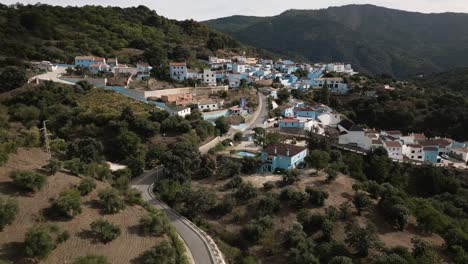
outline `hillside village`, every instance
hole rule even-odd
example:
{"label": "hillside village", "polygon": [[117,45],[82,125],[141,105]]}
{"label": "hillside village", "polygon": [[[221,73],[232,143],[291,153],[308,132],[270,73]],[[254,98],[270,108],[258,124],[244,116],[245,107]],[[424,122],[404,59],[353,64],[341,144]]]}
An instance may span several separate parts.
{"label": "hillside village", "polygon": [[[151,91],[135,92],[127,88],[133,80],[147,80],[151,78],[153,67],[144,62],[138,62],[135,67],[118,63],[118,58],[107,59],[93,56],[76,56],[74,65],[67,69],[68,73],[84,69],[94,76],[109,74],[126,78],[126,86],[116,90],[136,99],[143,99],[175,115],[184,117],[190,114],[192,109],[197,109],[205,114],[204,118],[213,120],[221,116],[238,115],[248,117],[254,110],[245,103],[251,98],[241,98],[236,105],[226,103],[220,94],[233,90],[250,86],[260,87],[268,84],[274,87],[282,87],[290,90],[319,91],[326,87],[330,93],[345,95],[352,90],[347,78],[356,74],[351,65],[343,63],[317,63],[313,64],[297,63],[290,60],[273,60],[235,56],[228,58],[209,57],[208,61],[200,61],[208,67],[201,69],[192,69],[184,62],[171,62],[167,68],[169,76],[175,83],[185,83],[190,79],[196,86],[192,89],[168,89],[154,97]],[[392,160],[399,162],[409,162],[417,164],[431,164],[445,166],[457,164],[463,168],[468,161],[468,144],[447,138],[429,138],[422,134],[411,133],[404,135],[399,131],[379,131],[364,128],[354,124],[343,115],[326,105],[314,102],[304,102],[293,99],[280,105],[274,101],[270,108],[280,110],[280,117],[266,121],[263,127],[278,127],[281,131],[305,133],[309,132],[328,137],[337,144],[360,150],[363,154],[379,147],[384,147]],[[278,99],[278,89],[264,87],[259,89],[273,99]],[[41,62],[39,66],[48,71],[53,71],[57,68],[49,62]],[[384,90],[391,91],[395,88],[385,84]],[[283,169],[296,167],[290,164]],[[214,115],[206,112],[215,111]],[[365,94],[373,97],[375,94]]]}

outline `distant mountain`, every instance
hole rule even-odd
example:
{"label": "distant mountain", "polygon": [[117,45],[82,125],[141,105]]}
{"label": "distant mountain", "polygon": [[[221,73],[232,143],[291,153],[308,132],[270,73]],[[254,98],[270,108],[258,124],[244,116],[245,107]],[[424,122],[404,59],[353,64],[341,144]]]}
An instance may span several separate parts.
{"label": "distant mountain", "polygon": [[350,5],[319,10],[289,10],[277,16],[269,17],[255,17],[235,16],[217,19],[204,22],[209,25],[231,35],[239,40],[260,48],[287,55],[299,55],[311,61],[343,61],[351,63],[359,70],[371,73],[387,73],[399,76],[407,76],[422,73],[426,74],[454,67],[468,65],[468,14],[445,13],[441,14],[424,14],[390,9],[369,5]]}
{"label": "distant mountain", "polygon": [[0,57],[11,57],[32,60],[47,60],[61,62],[71,62],[76,55],[85,54],[108,57],[118,56],[121,61],[125,62],[138,60],[142,58],[147,60],[154,65],[165,64],[169,60],[186,60],[197,63],[199,58],[206,58],[221,51],[238,53],[242,51],[252,54],[256,54],[256,49],[243,44],[235,39],[208,26],[192,20],[180,21],[173,20],[160,16],[154,11],[142,6],[128,8],[95,6],[73,7],[63,7],[40,4],[32,5],[19,5],[8,6],[0,4]]}

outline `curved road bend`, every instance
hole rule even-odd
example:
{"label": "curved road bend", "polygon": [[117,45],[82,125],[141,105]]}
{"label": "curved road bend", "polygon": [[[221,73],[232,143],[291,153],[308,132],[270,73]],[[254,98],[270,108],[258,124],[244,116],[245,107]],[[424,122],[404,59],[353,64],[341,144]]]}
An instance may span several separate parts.
{"label": "curved road bend", "polygon": [[[188,225],[181,217],[165,204],[153,197],[151,188],[153,183],[155,182],[157,178],[158,170],[156,169],[147,172],[132,181],[132,186],[140,191],[144,200],[150,203],[167,215],[177,232],[182,238],[190,251],[196,264],[215,264],[212,258],[212,253],[200,235],[191,228]],[[268,105],[266,101],[266,96],[260,93],[260,112],[256,118],[244,131],[252,130],[254,128],[262,125],[264,121],[268,118]]]}
{"label": "curved road bend", "polygon": [[152,196],[150,188],[155,181],[158,171],[152,170],[133,180],[132,186],[141,192],[144,200],[150,203],[167,215],[177,232],[182,238],[189,249],[190,250],[196,264],[214,264],[214,263],[211,257],[210,251],[198,233],[197,233],[186,224],[181,217],[165,204]]}

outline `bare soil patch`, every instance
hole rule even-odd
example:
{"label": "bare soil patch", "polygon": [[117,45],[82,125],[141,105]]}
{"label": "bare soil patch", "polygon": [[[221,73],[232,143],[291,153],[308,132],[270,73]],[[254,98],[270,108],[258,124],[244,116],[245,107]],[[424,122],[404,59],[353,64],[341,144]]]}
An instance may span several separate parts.
{"label": "bare soil patch", "polygon": [[[31,195],[27,195],[17,192],[11,184],[8,175],[10,171],[18,169],[23,170],[35,170],[46,164],[46,154],[41,149],[19,149],[17,153],[11,155],[7,164],[0,168],[0,197],[17,199],[19,206],[19,212],[13,224],[6,227],[0,236],[0,258],[12,260],[16,263],[26,263],[19,255],[26,231],[36,224],[45,224],[52,223],[57,224],[62,231],[67,230],[70,234],[70,239],[58,246],[42,263],[69,263],[77,257],[89,254],[93,254],[106,256],[110,263],[130,263],[147,250],[160,242],[163,238],[146,237],[140,236],[137,225],[140,218],[148,212],[140,206],[128,207],[120,213],[112,215],[103,215],[97,203],[97,191],[110,185],[106,183],[98,182],[97,190],[82,198],[82,213],[71,220],[52,221],[43,216],[43,210],[50,206],[50,200],[56,198],[60,192],[77,184],[81,178],[59,172],[53,176],[48,177],[48,184],[40,191]],[[96,242],[89,232],[91,222],[102,218],[120,226],[122,233],[117,239],[107,244]]]}

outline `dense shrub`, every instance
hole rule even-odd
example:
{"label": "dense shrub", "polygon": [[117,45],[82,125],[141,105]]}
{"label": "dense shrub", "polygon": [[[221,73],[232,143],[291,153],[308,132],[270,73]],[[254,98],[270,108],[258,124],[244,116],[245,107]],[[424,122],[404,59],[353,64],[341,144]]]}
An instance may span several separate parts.
{"label": "dense shrub", "polygon": [[108,213],[116,213],[125,208],[125,204],[124,201],[120,195],[118,191],[112,188],[109,188],[99,191],[98,196],[105,212]]}
{"label": "dense shrub", "polygon": [[63,216],[69,217],[73,217],[81,213],[82,212],[81,205],[81,200],[80,193],[78,190],[74,189],[70,189],[60,193],[58,198],[52,203],[52,210],[53,210]]}
{"label": "dense shrub", "polygon": [[166,217],[164,216],[159,212],[153,212],[145,216],[140,219],[140,223],[141,229],[144,234],[148,234],[157,236],[161,235],[165,233],[169,223],[167,221]]}
{"label": "dense shrub", "polygon": [[109,264],[109,263],[106,257],[102,256],[92,255],[85,255],[87,256],[80,257],[74,260],[72,264]]}
{"label": "dense shrub", "polygon": [[83,195],[83,196],[88,194],[93,190],[96,188],[96,184],[95,180],[89,177],[85,177],[87,178],[82,179],[77,187],[77,188],[81,195]]}
{"label": "dense shrub", "polygon": [[18,210],[18,205],[16,201],[15,200],[7,199],[9,200],[4,200],[0,198],[0,232],[3,231],[4,227],[8,225],[12,224],[15,219],[19,209]]}
{"label": "dense shrub", "polygon": [[115,239],[120,236],[121,232],[120,227],[109,222],[105,220],[99,219],[100,220],[96,220],[91,223],[91,229],[92,231],[98,239],[100,241],[104,243],[107,243]]}
{"label": "dense shrub", "polygon": [[10,173],[10,177],[13,181],[13,185],[14,184],[18,187],[24,190],[33,192],[39,190],[45,185],[47,181],[45,176],[34,172],[26,171],[14,171]]}

